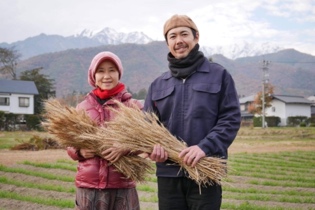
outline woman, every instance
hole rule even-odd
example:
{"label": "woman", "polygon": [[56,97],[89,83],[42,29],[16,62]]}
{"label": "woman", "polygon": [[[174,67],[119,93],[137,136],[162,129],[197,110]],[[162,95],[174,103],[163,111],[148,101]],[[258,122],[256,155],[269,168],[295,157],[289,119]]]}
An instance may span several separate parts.
{"label": "woman", "polygon": [[[67,152],[72,159],[78,161],[78,169],[75,182],[77,187],[76,196],[76,209],[86,209],[90,210],[94,209],[111,210],[134,210],[139,209],[139,204],[138,195],[136,189],[136,183],[132,180],[125,177],[122,173],[118,172],[114,166],[110,163],[118,160],[121,156],[125,155],[129,152],[114,146],[102,152],[100,156],[96,155],[96,151],[82,148],[67,148]],[[120,101],[127,106],[131,106],[135,104],[142,109],[141,103],[131,98],[131,94],[127,92],[124,84],[120,82],[123,72],[122,64],[119,58],[114,54],[110,52],[101,52],[95,56],[91,62],[88,73],[88,81],[91,86],[95,88],[86,96],[85,100],[78,104],[77,109],[83,109],[95,121],[99,124],[112,119],[114,113],[107,108],[111,107],[115,107],[114,99]]]}

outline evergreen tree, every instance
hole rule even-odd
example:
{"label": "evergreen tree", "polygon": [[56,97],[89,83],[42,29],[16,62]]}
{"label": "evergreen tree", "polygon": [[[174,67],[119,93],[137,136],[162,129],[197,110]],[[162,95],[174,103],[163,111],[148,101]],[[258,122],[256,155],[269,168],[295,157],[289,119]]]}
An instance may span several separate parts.
{"label": "evergreen tree", "polygon": [[48,76],[40,73],[40,71],[44,68],[35,68],[37,69],[28,70],[21,72],[20,79],[23,80],[30,81],[34,81],[39,93],[39,95],[35,95],[34,99],[34,103],[35,107],[34,114],[41,114],[43,110],[43,101],[51,97],[55,97],[55,95],[54,80],[49,78]]}

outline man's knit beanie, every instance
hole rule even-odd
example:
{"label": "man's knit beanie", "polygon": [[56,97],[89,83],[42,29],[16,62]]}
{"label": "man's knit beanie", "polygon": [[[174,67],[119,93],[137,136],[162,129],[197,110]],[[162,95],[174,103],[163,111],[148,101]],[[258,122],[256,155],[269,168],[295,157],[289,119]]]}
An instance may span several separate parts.
{"label": "man's knit beanie", "polygon": [[165,22],[164,27],[164,35],[165,37],[169,30],[170,30],[177,27],[188,27],[193,29],[198,32],[198,29],[194,22],[193,23],[192,19],[185,15],[181,15],[175,14],[177,15],[174,15],[169,19]]}

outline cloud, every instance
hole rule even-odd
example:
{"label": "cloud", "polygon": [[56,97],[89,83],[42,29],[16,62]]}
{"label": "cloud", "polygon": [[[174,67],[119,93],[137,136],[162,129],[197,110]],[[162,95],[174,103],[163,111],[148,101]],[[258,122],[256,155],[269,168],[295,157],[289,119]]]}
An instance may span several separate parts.
{"label": "cloud", "polygon": [[287,0],[262,0],[258,1],[248,0],[222,0],[218,1],[212,0],[197,0],[184,2],[180,0],[135,0],[131,1],[127,0],[112,1],[96,0],[89,1],[83,0],[56,0],[52,1],[32,0],[1,0],[0,5],[2,11],[0,15],[1,20],[0,25],[0,42],[12,42],[24,39],[31,36],[35,36],[41,33],[69,36],[82,31],[83,29],[98,30],[108,27],[112,28],[119,32],[126,32],[141,31],[156,40],[164,40],[162,32],[164,22],[174,14],[186,14],[192,18],[200,30],[200,45],[226,45],[236,42],[246,41],[251,42],[273,42],[299,49],[308,50],[315,47],[314,35],[315,9],[315,2],[311,0],[301,0],[297,1]]}
{"label": "cloud", "polygon": [[[264,21],[256,21],[252,19],[254,13],[260,5],[260,4],[250,1],[242,1],[242,4],[238,2],[235,2],[227,6],[227,4],[223,3],[215,5],[209,5],[209,6],[193,12],[193,16],[195,16],[195,19],[201,23],[201,24],[198,23],[201,32],[201,39],[206,45],[213,44],[221,45],[224,44],[230,44],[231,42],[248,40],[249,41],[253,41],[259,39],[271,38],[277,35],[278,31],[270,27],[269,23]],[[215,40],[215,43],[211,42],[211,40]]]}

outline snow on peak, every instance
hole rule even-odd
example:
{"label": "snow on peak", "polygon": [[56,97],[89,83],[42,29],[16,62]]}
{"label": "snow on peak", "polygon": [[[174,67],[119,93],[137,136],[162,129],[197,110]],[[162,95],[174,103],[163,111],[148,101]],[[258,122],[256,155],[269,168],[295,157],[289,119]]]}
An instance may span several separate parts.
{"label": "snow on peak", "polygon": [[98,41],[103,44],[115,44],[130,43],[145,44],[150,42],[153,41],[150,37],[141,32],[134,32],[126,33],[118,32],[111,28],[107,27],[100,30],[93,31],[86,29],[74,36],[77,37],[85,37],[93,39]]}

